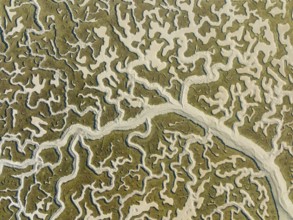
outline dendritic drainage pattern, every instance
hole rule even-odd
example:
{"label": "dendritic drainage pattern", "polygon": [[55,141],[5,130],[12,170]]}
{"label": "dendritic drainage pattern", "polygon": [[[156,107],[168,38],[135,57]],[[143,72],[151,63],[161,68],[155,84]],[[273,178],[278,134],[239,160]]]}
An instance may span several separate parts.
{"label": "dendritic drainage pattern", "polygon": [[58,219],[63,220],[82,219],[159,219],[238,220],[242,219],[271,220],[293,220],[293,1],[288,0],[61,0],[0,0],[0,219]]}

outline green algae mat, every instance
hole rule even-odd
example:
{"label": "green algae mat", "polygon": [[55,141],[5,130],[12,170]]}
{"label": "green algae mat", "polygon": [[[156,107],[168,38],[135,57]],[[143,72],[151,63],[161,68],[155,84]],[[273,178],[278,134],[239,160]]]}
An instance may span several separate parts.
{"label": "green algae mat", "polygon": [[0,0],[0,220],[74,220],[120,219],[125,220],[167,220],[171,219],[224,220],[293,220],[293,1],[289,0],[70,0]]}

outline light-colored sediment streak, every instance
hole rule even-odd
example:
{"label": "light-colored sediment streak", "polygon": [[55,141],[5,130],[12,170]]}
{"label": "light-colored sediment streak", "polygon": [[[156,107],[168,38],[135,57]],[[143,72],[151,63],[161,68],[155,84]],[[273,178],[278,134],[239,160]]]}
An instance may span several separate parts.
{"label": "light-colored sediment streak", "polygon": [[280,169],[274,162],[274,158],[271,157],[269,153],[264,151],[261,147],[256,144],[249,139],[230,129],[220,122],[214,118],[209,116],[198,110],[186,103],[183,110],[182,108],[175,111],[190,119],[196,123],[210,130],[210,132],[221,139],[226,145],[239,151],[253,159],[257,164],[261,170],[265,171],[265,173],[271,186],[272,191],[277,207],[280,219],[292,219],[293,215],[292,211],[293,209],[293,205],[291,201],[288,196],[288,192],[285,180],[280,171]]}
{"label": "light-colored sediment streak", "polygon": [[147,120],[149,120],[157,116],[169,113],[174,112],[191,120],[195,123],[203,127],[219,138],[228,146],[239,151],[253,159],[257,164],[261,170],[265,172],[271,187],[274,198],[277,206],[279,217],[282,220],[293,219],[293,205],[288,196],[286,182],[280,171],[280,169],[274,162],[274,158],[270,157],[270,153],[266,152],[259,146],[249,139],[229,128],[215,118],[206,114],[187,103],[183,106],[178,103],[177,105],[168,103],[156,106],[145,110],[136,118],[121,122],[111,122],[109,123],[99,131],[92,130],[87,127],[79,125],[73,125],[65,132],[62,138],[53,142],[45,142],[39,147],[61,146],[65,145],[68,139],[73,135],[79,135],[89,139],[99,139],[116,130],[128,130],[133,129],[144,123]]}
{"label": "light-colored sediment streak", "polygon": [[[65,206],[64,202],[60,199],[62,191],[62,184],[63,184],[75,178],[76,177],[79,170],[78,163],[79,165],[79,158],[78,154],[75,149],[76,145],[78,142],[78,136],[74,136],[69,146],[69,151],[72,157],[74,157],[73,172],[70,174],[59,179],[56,185],[57,192],[56,199],[57,203],[60,207],[51,217],[51,219],[55,219],[64,211],[65,207]],[[61,147],[63,146],[58,146]]]}

